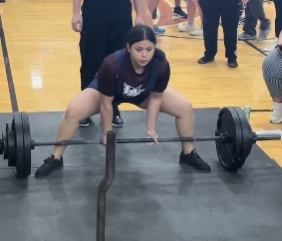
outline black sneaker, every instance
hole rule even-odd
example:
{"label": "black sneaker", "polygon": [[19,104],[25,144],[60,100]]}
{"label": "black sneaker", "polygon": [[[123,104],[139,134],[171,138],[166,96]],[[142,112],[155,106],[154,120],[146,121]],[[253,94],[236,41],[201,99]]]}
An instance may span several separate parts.
{"label": "black sneaker", "polygon": [[228,58],[227,64],[229,68],[237,68],[238,66],[237,60],[229,60]]}
{"label": "black sneaker", "polygon": [[211,170],[210,166],[198,155],[195,149],[190,153],[188,154],[184,154],[183,151],[181,152],[179,160],[179,163],[185,165],[189,165],[200,171],[205,172],[210,172]]}
{"label": "black sneaker", "polygon": [[40,166],[37,170],[35,174],[35,177],[39,177],[38,178],[46,176],[50,174],[53,170],[63,167],[63,159],[61,156],[60,160],[56,159],[55,159],[54,155],[50,155],[49,157],[44,160],[44,164]]}
{"label": "black sneaker", "polygon": [[204,56],[205,57],[200,58],[197,62],[199,64],[206,64],[214,61],[214,58],[208,58]]}
{"label": "black sneaker", "polygon": [[88,127],[89,126],[91,122],[91,118],[89,117],[79,122],[79,126],[82,127]]}
{"label": "black sneaker", "polygon": [[180,6],[176,7],[175,7],[173,11],[173,15],[180,18],[187,18],[187,14],[182,10]]}
{"label": "black sneaker", "polygon": [[112,125],[115,127],[119,128],[123,126],[124,122],[122,117],[121,117],[119,109],[117,105],[113,105],[113,118]]}
{"label": "black sneaker", "polygon": [[122,127],[124,123],[123,118],[119,115],[115,115],[113,118],[113,123],[112,124],[113,126],[118,128]]}
{"label": "black sneaker", "polygon": [[260,32],[257,39],[259,41],[264,41],[267,37],[269,34],[271,30],[271,25],[270,20],[268,26],[266,29],[260,29]]}

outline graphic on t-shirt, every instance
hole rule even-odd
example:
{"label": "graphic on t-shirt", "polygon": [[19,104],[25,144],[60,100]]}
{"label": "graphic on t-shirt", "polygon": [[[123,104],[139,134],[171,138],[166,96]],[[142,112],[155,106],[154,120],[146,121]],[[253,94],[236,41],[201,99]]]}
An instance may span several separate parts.
{"label": "graphic on t-shirt", "polygon": [[125,83],[124,82],[123,91],[123,96],[126,98],[131,98],[135,97],[139,95],[144,91],[145,91],[145,88],[142,88],[142,85],[140,85],[137,87],[133,87]]}

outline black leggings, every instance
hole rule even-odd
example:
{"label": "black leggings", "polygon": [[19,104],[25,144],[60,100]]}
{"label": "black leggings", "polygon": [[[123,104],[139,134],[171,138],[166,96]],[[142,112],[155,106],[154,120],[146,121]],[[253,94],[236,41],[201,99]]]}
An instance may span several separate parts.
{"label": "black leggings", "polygon": [[278,37],[279,37],[279,35],[282,29],[282,0],[273,0],[275,7],[276,12],[275,25],[275,36]]}

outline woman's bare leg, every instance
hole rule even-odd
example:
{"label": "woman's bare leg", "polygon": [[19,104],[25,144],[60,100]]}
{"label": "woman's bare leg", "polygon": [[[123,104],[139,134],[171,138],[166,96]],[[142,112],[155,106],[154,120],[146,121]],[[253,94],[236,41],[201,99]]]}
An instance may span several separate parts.
{"label": "woman's bare leg", "polygon": [[[193,137],[194,133],[194,111],[192,106],[190,102],[186,100],[186,99],[173,89],[167,88],[163,93],[161,102],[160,111],[166,113],[175,117],[175,123],[177,132],[180,137]],[[187,164],[195,168],[200,171],[207,172],[211,171],[209,164],[204,161],[197,153],[194,149],[193,142],[182,142],[182,151],[179,158],[179,163],[185,165]],[[147,109],[150,99],[151,98],[147,98],[140,106],[142,108]]]}
{"label": "woman's bare leg", "polygon": [[[100,93],[93,89],[87,88],[80,93],[69,105],[66,111],[62,117],[60,121],[59,127],[57,135],[57,141],[68,140],[72,140],[79,126],[79,122],[87,117],[100,112]],[[53,153],[56,159],[60,159],[63,153],[67,146],[55,146]]]}
{"label": "woman's bare leg", "polygon": [[197,7],[197,4],[194,3],[193,0],[188,0],[187,3],[187,7],[188,19],[188,23],[193,23],[194,21],[195,16]]}
{"label": "woman's bare leg", "polygon": [[[171,88],[167,88],[164,92],[162,97],[162,101],[160,111],[166,113],[175,117],[175,123],[177,132],[180,137],[192,137],[194,133],[194,117],[193,108],[190,102],[189,102],[182,96],[177,92]],[[193,142],[182,142],[182,149],[185,155],[191,152],[194,148]],[[146,109],[148,104],[149,99],[148,97],[139,107]]]}
{"label": "woman's bare leg", "polygon": [[148,8],[151,13],[152,15],[155,9],[156,9],[158,5],[160,0],[146,0],[148,5]]}

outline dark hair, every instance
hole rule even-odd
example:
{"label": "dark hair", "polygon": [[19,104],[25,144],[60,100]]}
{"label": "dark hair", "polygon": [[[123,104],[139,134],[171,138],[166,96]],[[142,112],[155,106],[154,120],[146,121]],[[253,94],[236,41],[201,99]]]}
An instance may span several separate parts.
{"label": "dark hair", "polygon": [[135,43],[140,41],[147,40],[151,42],[156,45],[157,44],[157,40],[153,30],[148,26],[146,25],[136,25],[130,29],[125,39],[125,43],[130,45],[128,46],[130,46]]}

